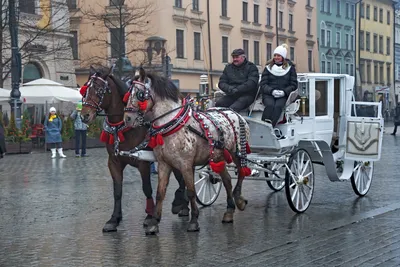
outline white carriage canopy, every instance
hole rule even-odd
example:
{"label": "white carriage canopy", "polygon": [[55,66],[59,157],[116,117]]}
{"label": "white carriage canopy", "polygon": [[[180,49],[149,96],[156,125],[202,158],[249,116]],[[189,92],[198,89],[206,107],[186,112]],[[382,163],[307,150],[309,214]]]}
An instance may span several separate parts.
{"label": "white carriage canopy", "polygon": [[8,90],[0,88],[0,102],[6,102],[10,100],[10,90]]}

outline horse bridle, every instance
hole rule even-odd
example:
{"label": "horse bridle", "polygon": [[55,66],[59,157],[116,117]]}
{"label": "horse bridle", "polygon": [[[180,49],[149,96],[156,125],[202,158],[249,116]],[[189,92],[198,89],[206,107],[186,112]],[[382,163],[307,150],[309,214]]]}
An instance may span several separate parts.
{"label": "horse bridle", "polygon": [[[138,101],[143,102],[147,101],[148,100],[152,100],[153,102],[153,98],[150,91],[151,86],[151,82],[150,81],[146,83],[141,82],[137,81],[132,81],[131,87],[129,89],[128,93],[131,95],[135,94],[135,95]],[[125,108],[125,111],[130,112],[135,112],[140,113],[141,116],[145,114],[137,107],[133,107],[131,108]],[[143,87],[145,89],[140,89],[135,85],[139,85]],[[137,89],[136,93],[134,93],[134,92],[135,87]]]}
{"label": "horse bridle", "polygon": [[[106,94],[107,93],[111,94],[111,90],[108,85],[108,81],[100,77],[95,74],[95,75],[91,76],[90,80],[88,82],[88,87],[82,100],[82,104],[93,108],[96,109],[96,113],[103,111],[103,107],[102,109],[101,106],[103,103],[104,98]],[[96,96],[100,99],[99,102],[97,102],[90,98],[89,93],[90,89],[92,89],[94,84],[95,79],[96,80],[100,80],[103,84],[103,86],[99,89],[95,89]]]}

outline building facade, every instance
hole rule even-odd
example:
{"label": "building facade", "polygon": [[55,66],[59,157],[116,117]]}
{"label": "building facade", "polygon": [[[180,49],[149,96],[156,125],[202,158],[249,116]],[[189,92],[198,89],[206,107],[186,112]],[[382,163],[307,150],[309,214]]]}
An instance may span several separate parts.
{"label": "building facade", "polygon": [[398,97],[400,93],[400,11],[398,5],[395,12],[395,70],[394,74],[395,82],[395,103],[398,103]]}
{"label": "building facade", "polygon": [[[133,43],[142,48],[126,55],[134,66],[145,63],[149,67],[160,64],[160,56],[168,54],[171,59],[172,66],[172,79],[176,81],[182,92],[197,93],[199,89],[199,79],[201,74],[208,74],[210,87],[215,89],[219,78],[225,66],[230,60],[230,52],[236,48],[243,48],[246,52],[248,59],[256,64],[261,72],[268,60],[272,58],[273,51],[278,44],[287,43],[289,47],[288,57],[296,63],[298,72],[310,72],[319,71],[318,53],[317,44],[316,10],[317,0],[302,1],[284,0],[277,1],[271,0],[173,0],[151,0],[154,10],[147,20],[150,27],[143,39],[134,38],[125,42]],[[104,27],[104,23],[88,23],[87,18],[80,10],[88,7],[90,1],[80,1],[76,3],[76,10],[71,10],[72,24],[72,29],[75,40],[74,53],[76,57],[76,71],[78,83],[82,84],[87,80],[89,55],[99,58],[110,58],[110,54],[113,49],[97,46],[93,43],[83,43],[81,39],[90,32],[105,32],[95,27]],[[112,45],[113,37],[111,31],[103,37]],[[125,0],[124,4],[128,6],[138,2],[137,0]],[[112,7],[102,7],[97,9],[99,13],[112,9]],[[110,64],[111,61],[102,63]]]}
{"label": "building facade", "polygon": [[384,108],[389,109],[394,100],[394,46],[394,12],[393,1],[385,0],[363,0],[359,5],[357,12],[360,17],[360,23],[356,23],[359,25],[357,48],[358,54],[357,58],[359,75],[360,81],[357,83],[360,85],[358,93],[363,95],[367,91],[373,94],[375,102],[384,99]]}
{"label": "building facade", "polygon": [[334,1],[328,0],[320,0],[318,3],[317,23],[318,29],[318,40],[319,52],[320,70],[324,73],[339,73],[348,74],[354,76],[355,72],[355,41],[356,1],[348,1],[338,0]]}
{"label": "building facade", "polygon": [[[26,0],[19,3],[18,41],[22,59],[22,76],[21,82],[25,83],[40,78],[46,78],[63,84],[69,87],[76,88],[76,81],[75,70],[72,59],[72,50],[70,44],[69,13],[65,0],[52,3],[48,0]],[[4,37],[2,41],[2,59],[4,63],[11,58],[9,33],[8,27],[2,28]],[[4,80],[3,87],[11,89],[11,74]],[[10,65],[7,63],[2,73],[8,73]]]}

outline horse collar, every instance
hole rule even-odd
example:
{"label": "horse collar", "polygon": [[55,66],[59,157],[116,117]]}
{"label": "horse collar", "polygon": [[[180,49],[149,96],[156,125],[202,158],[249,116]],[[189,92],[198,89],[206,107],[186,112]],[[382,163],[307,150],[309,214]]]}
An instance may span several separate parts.
{"label": "horse collar", "polygon": [[158,145],[162,145],[163,143],[162,137],[171,135],[175,133],[184,127],[189,120],[192,115],[191,103],[184,99],[181,107],[178,113],[172,120],[165,124],[158,126],[155,125],[155,121],[162,117],[172,112],[169,112],[153,120],[153,122],[149,130],[149,134],[150,140],[148,145],[151,149]]}
{"label": "horse collar", "polygon": [[117,123],[113,123],[109,122],[107,118],[104,121],[103,126],[103,130],[99,139],[103,142],[110,144],[114,144],[115,140],[115,136],[117,136],[119,140],[119,142],[121,142],[125,141],[125,139],[123,133],[132,128],[127,126],[126,126],[125,122],[121,121]]}

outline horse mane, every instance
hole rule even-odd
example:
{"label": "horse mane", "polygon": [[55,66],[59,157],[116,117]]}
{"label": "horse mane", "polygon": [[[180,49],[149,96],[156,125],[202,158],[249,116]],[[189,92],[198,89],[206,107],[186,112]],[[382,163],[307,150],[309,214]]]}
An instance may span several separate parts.
{"label": "horse mane", "polygon": [[[129,89],[127,85],[122,81],[116,77],[112,74],[109,75],[110,71],[110,69],[109,67],[101,66],[95,69],[96,72],[94,74],[101,77],[104,79],[108,79],[106,75],[114,82],[117,88],[119,95],[122,97],[127,93]],[[93,75],[93,74],[90,74],[90,76]]]}
{"label": "horse mane", "polygon": [[127,85],[121,80],[117,78],[113,75],[109,75],[110,79],[116,84],[118,91],[121,97],[122,97],[127,93],[129,89]]}
{"label": "horse mane", "polygon": [[[163,100],[165,99],[169,99],[175,102],[178,102],[183,99],[183,96],[180,91],[171,80],[163,76],[161,76],[155,73],[149,73],[145,75],[152,80],[151,81],[152,85],[151,86],[154,91],[155,94]],[[138,81],[137,80],[141,77],[138,75],[139,76],[135,76],[134,80]]]}

